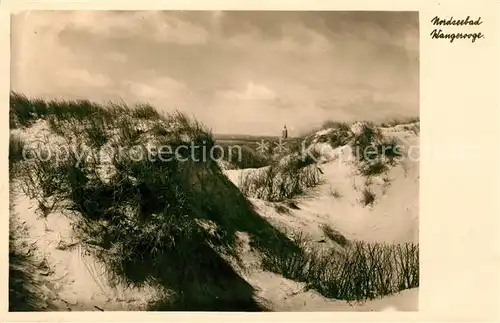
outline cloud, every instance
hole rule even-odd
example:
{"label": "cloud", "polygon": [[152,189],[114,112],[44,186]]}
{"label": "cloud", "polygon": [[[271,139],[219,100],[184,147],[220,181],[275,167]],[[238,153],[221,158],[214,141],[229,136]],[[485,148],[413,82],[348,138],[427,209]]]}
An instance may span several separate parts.
{"label": "cloud", "polygon": [[127,102],[146,101],[165,111],[178,108],[194,115],[218,132],[272,132],[285,124],[298,130],[326,119],[371,119],[403,113],[410,116],[418,113],[419,53],[418,14],[384,13],[292,12],[243,12],[221,11],[204,12],[118,11],[34,11],[14,15],[12,25],[12,88],[36,97],[41,94],[60,97],[78,96],[97,101],[123,99]]}
{"label": "cloud", "polygon": [[125,79],[121,81],[119,88],[118,95],[127,102],[131,104],[138,102],[148,103],[154,105],[159,111],[167,112],[175,110],[179,110],[193,114],[197,114],[199,106],[192,93],[188,87],[183,83],[170,77],[164,75],[160,76],[153,73],[138,74],[134,79]]}
{"label": "cloud", "polygon": [[168,16],[158,12],[146,12],[145,14],[141,14],[141,21],[149,21],[146,25],[150,33],[152,38],[159,42],[169,42],[187,45],[203,44],[207,42],[210,34],[203,28],[173,16]]}
{"label": "cloud", "polygon": [[104,53],[104,57],[109,60],[113,62],[122,63],[126,63],[128,59],[126,55],[122,53],[118,52],[109,52],[105,54]]}
{"label": "cloud", "polygon": [[160,99],[169,96],[181,94],[185,89],[185,85],[175,80],[168,77],[163,76],[153,79],[147,80],[144,82],[140,82],[128,80],[123,81],[123,84],[129,89],[131,93],[138,97],[149,99]]}
{"label": "cloud", "polygon": [[202,44],[206,42],[208,38],[208,33],[204,28],[178,18],[161,11],[136,11],[132,12],[112,11],[74,11],[66,14],[66,16],[56,15],[57,24],[65,28],[77,31],[89,33],[102,37],[112,38],[119,37],[140,37],[159,42],[185,44],[185,45],[196,44]]}
{"label": "cloud", "polygon": [[334,48],[333,43],[321,34],[313,30],[299,24],[286,23],[282,25],[283,36],[279,44],[282,46],[282,50],[290,52],[311,54],[320,53],[332,50]]}
{"label": "cloud", "polygon": [[225,42],[237,48],[252,48],[264,52],[277,52],[283,54],[302,55],[306,55],[318,53],[323,53],[334,48],[332,43],[323,35],[314,30],[307,27],[299,23],[284,23],[280,28],[280,37],[269,37],[267,31],[252,25],[247,25],[243,31],[226,36]]}
{"label": "cloud", "polygon": [[217,94],[220,98],[232,100],[242,100],[246,101],[253,100],[273,100],[277,98],[276,94],[272,90],[267,87],[263,85],[255,83],[251,81],[247,83],[246,88],[242,91],[231,91],[233,90],[225,91],[219,91]]}
{"label": "cloud", "polygon": [[32,28],[38,30],[42,33],[52,33],[56,35],[62,31],[67,30],[89,33],[97,36],[110,38],[127,36],[130,37],[140,37],[160,42],[169,42],[183,44],[205,44],[210,34],[204,28],[163,11],[112,11],[104,10],[82,11],[35,11],[18,13],[17,16],[26,18],[23,24],[28,23]]}
{"label": "cloud", "polygon": [[32,95],[39,95],[46,92],[50,86],[54,84],[53,80],[58,80],[64,83],[63,80],[59,79],[55,75],[57,71],[74,68],[79,65],[77,57],[70,49],[60,45],[58,34],[62,30],[58,24],[57,20],[53,22],[49,19],[52,15],[34,14],[30,12],[24,12],[13,16],[12,20],[11,45],[12,83],[13,89],[20,89]]}
{"label": "cloud", "polygon": [[81,69],[64,69],[56,71],[56,75],[57,76],[56,80],[60,80],[59,83],[61,86],[68,87],[72,87],[79,86],[83,85],[91,87],[101,87],[110,86],[112,82],[109,77],[100,73],[92,73],[87,70]]}

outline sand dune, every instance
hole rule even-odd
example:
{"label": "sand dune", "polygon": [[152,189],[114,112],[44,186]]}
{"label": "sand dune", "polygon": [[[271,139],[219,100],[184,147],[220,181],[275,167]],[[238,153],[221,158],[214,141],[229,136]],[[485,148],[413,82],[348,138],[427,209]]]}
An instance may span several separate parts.
{"label": "sand dune", "polygon": [[[320,226],[325,225],[333,227],[349,240],[395,243],[418,242],[418,190],[419,168],[418,162],[405,161],[394,166],[384,176],[375,176],[368,179],[359,173],[345,146],[335,148],[313,140],[312,145],[322,152],[317,165],[323,175],[324,182],[307,194],[296,199],[297,209],[292,209],[286,215],[277,211],[274,203],[254,198],[249,198],[261,216],[277,227],[292,231],[304,232],[319,244],[325,243],[325,235]],[[57,310],[144,310],[150,300],[159,295],[154,288],[130,288],[112,283],[103,264],[85,251],[73,236],[71,213],[55,211],[44,218],[39,216],[36,200],[31,200],[18,189],[14,192],[12,217],[26,231],[16,239],[15,248],[33,258],[37,264],[46,264],[48,269],[37,274],[44,287],[41,297],[45,302],[44,309],[53,308]],[[369,311],[392,310],[416,310],[418,305],[418,288],[380,299],[362,303],[349,303],[345,301],[330,300],[311,290],[306,290],[303,283],[294,282],[279,275],[249,265],[239,271],[256,290],[257,297],[272,310],[281,311]],[[45,138],[49,144],[57,145],[58,136],[49,132],[46,122],[40,121],[30,128],[22,130],[16,129],[10,133],[32,143]],[[407,145],[418,145],[418,135],[401,126],[383,129],[384,133],[400,138]],[[266,167],[255,169],[228,169],[223,172],[236,186],[240,185],[242,176],[265,171]],[[361,190],[368,186],[376,196],[373,206],[365,206],[360,202]],[[247,250],[243,257],[250,265],[256,256]],[[13,180],[12,187],[19,187],[19,181]],[[329,133],[323,129],[317,136]]]}

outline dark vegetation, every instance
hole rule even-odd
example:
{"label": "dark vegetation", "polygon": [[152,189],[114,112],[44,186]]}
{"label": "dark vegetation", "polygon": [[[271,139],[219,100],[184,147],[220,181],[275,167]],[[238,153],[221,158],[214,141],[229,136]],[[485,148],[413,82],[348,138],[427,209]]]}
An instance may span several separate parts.
{"label": "dark vegetation", "polygon": [[323,182],[320,171],[315,166],[312,158],[304,158],[297,156],[282,164],[275,163],[259,172],[246,174],[241,177],[239,186],[242,193],[248,196],[272,202],[281,202],[291,200],[296,197],[307,193],[309,189],[316,187]]}
{"label": "dark vegetation", "polygon": [[[372,123],[368,122],[362,123],[360,131],[354,135],[351,145],[352,151],[358,161],[358,168],[361,174],[369,178],[373,176],[381,175],[385,173],[400,160],[404,157],[402,147],[396,138],[385,137],[379,128]],[[375,202],[376,194],[367,187],[363,190],[361,200],[362,204],[366,206],[371,205]]]}
{"label": "dark vegetation", "polygon": [[326,297],[330,298],[348,300],[360,300],[371,299],[390,294],[406,289],[419,286],[419,253],[418,244],[409,243],[403,244],[393,244],[369,243],[358,241],[346,242],[337,235],[331,237],[345,246],[344,248],[332,248],[325,250],[313,245],[304,235],[296,234],[294,239],[307,253],[296,253],[283,246],[277,254],[266,254],[263,260],[263,265],[265,269],[277,272],[289,279],[306,283],[307,288],[315,290]]}
{"label": "dark vegetation", "polygon": [[349,242],[348,241],[340,232],[330,226],[326,225],[322,225],[321,228],[326,237],[327,237],[332,241],[343,247],[347,246]]}
{"label": "dark vegetation", "polygon": [[371,205],[374,203],[375,199],[375,194],[370,188],[366,187],[365,187],[362,192],[362,198],[361,200],[362,204],[366,206]]}
{"label": "dark vegetation", "polygon": [[273,161],[272,157],[267,154],[260,153],[248,145],[236,145],[228,143],[222,143],[218,145],[221,147],[215,154],[214,152],[214,157],[219,160],[224,160],[230,163],[230,165],[237,169],[254,168],[258,168],[267,166],[271,165]]}
{"label": "dark vegetation", "polygon": [[[364,176],[369,177],[384,174],[403,157],[403,148],[395,138],[384,136],[379,127],[370,122],[362,122],[358,133],[353,133],[349,124],[342,122],[327,122],[323,126],[328,132],[316,137],[316,141],[320,143],[327,143],[334,148],[348,144],[357,162],[359,172]],[[278,202],[296,197],[304,194],[310,189],[322,183],[320,173],[317,168],[307,166],[314,165],[321,156],[321,152],[314,148],[309,148],[310,154],[297,148],[291,156],[291,160],[283,165],[274,164],[261,173],[248,175],[243,178],[240,186],[244,194],[261,199]],[[363,205],[372,205],[376,199],[374,193],[368,189],[364,189],[362,200]],[[312,142],[313,135],[301,139]],[[302,145],[302,149],[309,146]]]}
{"label": "dark vegetation", "polygon": [[22,160],[23,158],[23,152],[25,148],[25,143],[19,136],[11,135],[9,139],[9,178],[14,178],[16,174],[18,162]]}
{"label": "dark vegetation", "polygon": [[[242,278],[228,259],[238,260],[236,232],[247,232],[251,238],[251,248],[262,255],[262,268],[305,283],[327,297],[349,300],[371,298],[389,294],[399,290],[418,286],[418,246],[368,244],[360,242],[347,243],[332,231],[331,239],[345,246],[325,254],[307,246],[304,239],[291,238],[271,225],[258,214],[242,192],[229,181],[220,168],[211,158],[203,158],[199,149],[193,157],[185,150],[175,150],[179,147],[195,144],[209,151],[216,143],[208,128],[180,113],[161,115],[149,105],[139,105],[133,108],[114,104],[101,105],[88,101],[44,101],[13,93],[10,99],[10,128],[27,128],[40,119],[47,121],[51,130],[65,141],[62,145],[73,147],[66,159],[56,162],[36,159],[21,161],[18,154],[24,143],[11,138],[10,167],[16,169],[15,178],[28,196],[37,200],[45,216],[55,207],[76,216],[75,231],[87,249],[107,266],[112,282],[136,286],[151,285],[169,295],[150,304],[150,310],[259,311],[266,310],[256,297],[253,287]],[[284,165],[272,164],[260,179],[251,179],[243,190],[272,201],[287,201],[320,183],[321,179],[313,162],[292,160]],[[142,147],[142,153],[147,152],[149,158],[136,158],[131,154],[117,154],[118,148]],[[171,147],[168,152],[152,149],[147,144]],[[109,152],[107,160],[99,153],[104,149]],[[255,165],[254,159],[244,165]]]}
{"label": "dark vegetation", "polygon": [[326,142],[330,144],[334,148],[348,144],[351,140],[353,136],[350,125],[344,122],[328,122],[323,125],[323,129],[333,129],[329,133],[322,135],[318,137],[318,142]]}
{"label": "dark vegetation", "polygon": [[392,127],[400,125],[409,124],[420,122],[420,121],[419,117],[409,117],[405,118],[396,118],[389,121],[384,122],[379,125],[382,127]]}

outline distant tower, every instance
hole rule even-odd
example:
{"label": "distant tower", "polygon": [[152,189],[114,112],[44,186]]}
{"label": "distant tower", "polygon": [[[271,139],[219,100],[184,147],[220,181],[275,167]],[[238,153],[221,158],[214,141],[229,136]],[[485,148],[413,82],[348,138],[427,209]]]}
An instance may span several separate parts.
{"label": "distant tower", "polygon": [[288,132],[285,124],[282,132],[282,137],[283,139],[287,139],[288,135]]}

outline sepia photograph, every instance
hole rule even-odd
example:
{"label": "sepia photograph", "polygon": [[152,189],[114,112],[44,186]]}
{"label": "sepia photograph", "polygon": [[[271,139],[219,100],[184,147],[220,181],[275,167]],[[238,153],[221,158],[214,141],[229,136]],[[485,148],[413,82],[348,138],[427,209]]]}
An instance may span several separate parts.
{"label": "sepia photograph", "polygon": [[419,75],[420,55],[419,11],[63,11],[25,10],[11,14],[9,122],[9,312],[94,311],[364,312],[419,311],[420,263],[419,259],[420,107]]}

